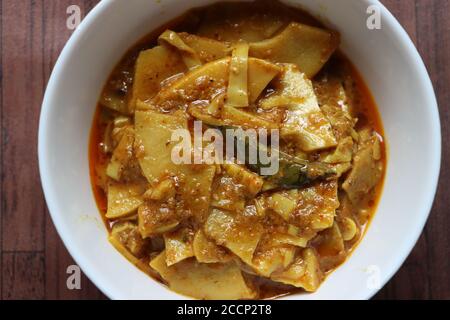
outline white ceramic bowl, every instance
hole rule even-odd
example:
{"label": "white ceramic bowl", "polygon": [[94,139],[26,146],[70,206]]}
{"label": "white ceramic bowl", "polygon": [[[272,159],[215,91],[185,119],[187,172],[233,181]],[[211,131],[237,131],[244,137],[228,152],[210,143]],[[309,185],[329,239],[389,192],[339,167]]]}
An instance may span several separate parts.
{"label": "white ceramic bowl", "polygon": [[[421,59],[409,37],[389,11],[376,0],[291,0],[286,3],[300,6],[342,33],[342,48],[361,72],[376,99],[384,124],[389,153],[384,191],[376,214],[367,233],[354,253],[345,264],[332,273],[316,293],[292,295],[285,299],[366,299],[372,297],[391,277],[399,268],[416,243],[426,221],[434,198],[440,166],[441,145],[440,124],[437,105],[431,82]],[[87,276],[109,297],[115,299],[183,299],[138,270],[115,250],[107,241],[107,234],[96,206],[90,183],[88,157],[88,143],[95,107],[103,85],[112,69],[128,48],[144,35],[192,7],[200,6],[213,2],[206,0],[178,1],[174,0],[154,1],[150,0],[104,0],[87,16],[66,45],[55,67],[47,88],[41,114],[39,136],[39,159],[41,178],[48,206],[54,223],[68,250]],[[381,10],[382,30],[369,30],[366,26],[368,5],[378,5]]]}

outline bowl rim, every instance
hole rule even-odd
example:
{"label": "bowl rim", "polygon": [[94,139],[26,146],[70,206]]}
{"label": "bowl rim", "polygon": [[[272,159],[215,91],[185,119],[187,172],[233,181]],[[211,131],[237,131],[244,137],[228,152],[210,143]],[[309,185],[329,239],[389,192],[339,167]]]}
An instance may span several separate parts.
{"label": "bowl rim", "polygon": [[[49,156],[46,151],[47,147],[48,127],[47,128],[48,115],[51,110],[53,96],[57,93],[56,89],[59,82],[63,77],[63,68],[77,43],[79,38],[89,29],[97,17],[111,5],[114,1],[100,1],[85,17],[66,43],[57,60],[50,77],[46,88],[40,115],[38,137],[38,159],[41,183],[49,212],[59,236],[70,254],[86,276],[110,299],[115,299],[114,295],[107,284],[97,280],[97,273],[89,267],[90,264],[80,251],[66,238],[66,228],[62,222],[62,215],[57,211],[54,203],[56,196],[51,190],[52,181],[48,177],[48,173],[51,169],[48,165]],[[422,80],[421,84],[424,88],[427,96],[426,98],[431,104],[428,109],[433,125],[431,134],[434,138],[430,145],[434,155],[433,161],[430,165],[432,175],[429,181],[431,188],[427,198],[423,205],[423,213],[415,225],[415,229],[410,232],[406,243],[387,273],[382,276],[380,288],[371,288],[366,294],[360,295],[360,299],[370,299],[387,283],[400,268],[415,246],[429,217],[436,194],[440,173],[442,148],[441,143],[441,126],[438,105],[432,82],[423,60],[413,42],[398,20],[393,15],[379,0],[363,0],[368,6],[375,5],[380,7],[384,25],[388,24],[394,35],[406,48],[408,55],[405,59],[413,60]]]}

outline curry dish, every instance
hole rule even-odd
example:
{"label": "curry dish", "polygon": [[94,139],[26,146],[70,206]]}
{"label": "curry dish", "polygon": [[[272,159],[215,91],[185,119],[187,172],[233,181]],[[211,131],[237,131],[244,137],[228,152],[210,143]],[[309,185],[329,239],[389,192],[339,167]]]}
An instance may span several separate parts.
{"label": "curry dish", "polygon": [[[386,155],[382,126],[373,100],[363,81],[349,60],[339,51],[340,33],[328,29],[305,12],[271,1],[259,1],[254,3],[226,3],[193,10],[152,33],[129,50],[108,79],[98,105],[91,136],[90,149],[91,178],[98,205],[108,228],[110,243],[133,264],[177,293],[200,299],[257,299],[270,298],[301,291],[315,292],[329,273],[345,261],[361,238],[374,212],[381,191],[386,163]],[[278,147],[269,146],[271,153],[278,152],[279,171],[272,175],[263,175],[261,163],[227,161],[214,163],[175,164],[172,157],[176,143],[171,140],[173,131],[179,129],[194,131],[194,121],[202,121],[201,131],[209,129],[221,132],[227,129],[266,129],[279,135]]]}

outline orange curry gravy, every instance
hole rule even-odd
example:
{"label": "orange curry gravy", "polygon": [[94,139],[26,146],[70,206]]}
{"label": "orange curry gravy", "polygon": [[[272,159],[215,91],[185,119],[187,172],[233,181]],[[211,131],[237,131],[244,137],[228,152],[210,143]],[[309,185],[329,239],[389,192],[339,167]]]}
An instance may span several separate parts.
{"label": "orange curry gravy", "polygon": [[[199,25],[206,22],[234,24],[236,28],[242,27],[235,21],[242,21],[263,18],[266,13],[276,14],[289,21],[294,21],[315,26],[323,26],[319,21],[303,11],[289,7],[273,1],[261,1],[253,3],[221,3],[204,8],[195,9],[159,28],[141,40],[127,52],[111,74],[105,86],[105,90],[113,90],[119,84],[126,88],[131,89],[134,65],[140,51],[151,48],[156,45],[157,38],[165,29],[169,28],[175,31],[181,31],[195,33]],[[321,71],[313,80],[316,89],[320,90],[321,83],[326,82],[329,77],[338,77],[346,89],[350,89],[354,96],[352,98],[355,117],[359,119],[356,128],[369,125],[380,135],[382,143],[382,155],[385,173],[387,154],[382,123],[374,100],[362,77],[354,66],[342,52],[338,51],[332,57]],[[104,185],[105,169],[109,159],[102,150],[102,145],[107,124],[112,118],[112,113],[99,102],[96,110],[90,137],[89,152],[90,171],[92,186],[96,201],[106,226],[110,231],[112,225],[105,217],[107,206],[106,194],[100,186]],[[381,194],[383,182],[382,180],[372,193],[367,203],[366,217],[359,222],[359,233],[354,239],[346,243],[346,252],[342,254],[329,255],[326,248],[315,247],[320,257],[321,268],[328,274],[345,261],[362,237],[374,213]],[[253,282],[259,289],[259,298],[272,298],[296,292],[301,292],[303,290],[269,281],[255,276]],[[160,281],[159,276],[148,267],[148,259],[144,259],[138,267],[153,277]],[[214,38],[220,40],[219,32]]]}

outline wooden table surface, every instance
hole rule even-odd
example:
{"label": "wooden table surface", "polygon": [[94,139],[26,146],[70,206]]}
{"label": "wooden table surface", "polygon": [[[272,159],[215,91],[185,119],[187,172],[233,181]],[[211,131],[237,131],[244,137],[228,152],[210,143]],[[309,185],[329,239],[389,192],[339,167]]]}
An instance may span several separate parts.
{"label": "wooden table surface", "polygon": [[[1,30],[0,54],[1,76],[0,80],[1,94],[0,108],[1,128],[1,170],[0,283],[2,299],[103,299],[107,298],[83,275],[81,290],[68,290],[66,284],[66,268],[73,263],[55,230],[46,206],[40,182],[37,159],[37,138],[39,114],[44,91],[55,61],[71,33],[66,27],[67,7],[74,4],[79,5],[84,16],[96,4],[98,0],[0,0]],[[439,188],[432,212],[422,236],[410,256],[396,275],[377,295],[376,299],[450,299],[450,203],[449,199],[450,181],[450,125],[450,0],[384,0],[382,1],[401,22],[419,49],[430,73],[439,100],[443,139],[443,162]]]}

